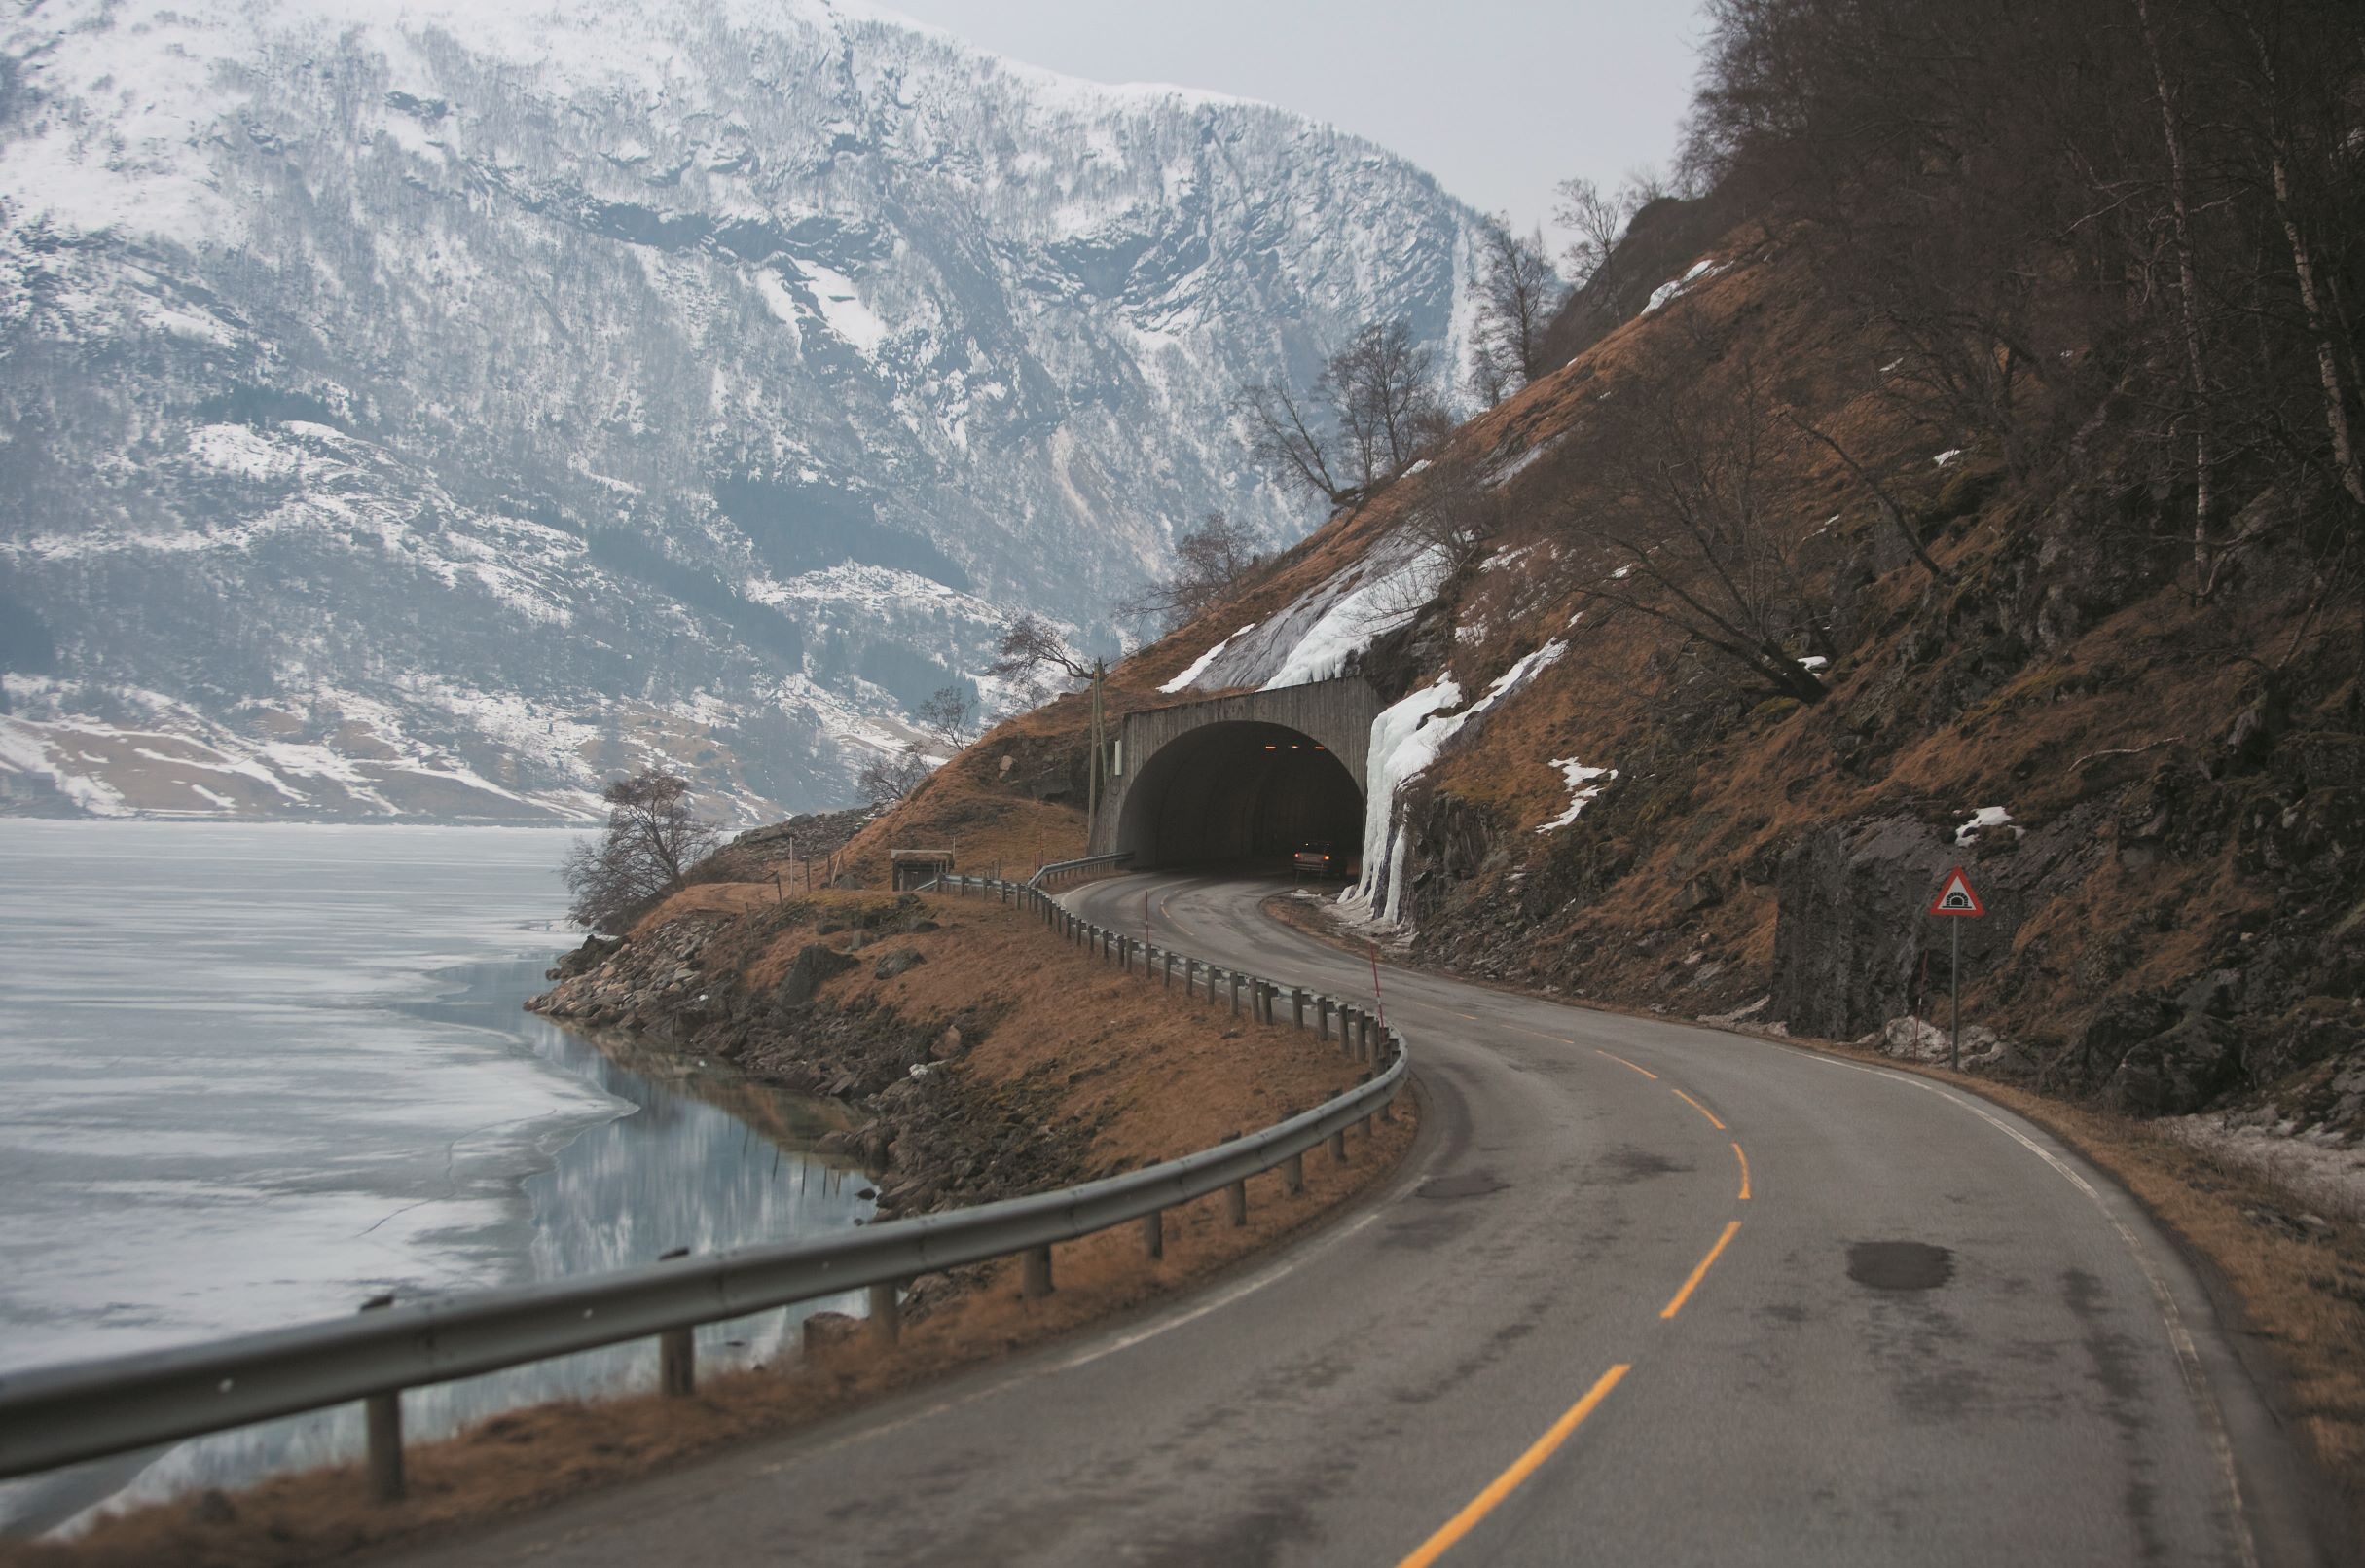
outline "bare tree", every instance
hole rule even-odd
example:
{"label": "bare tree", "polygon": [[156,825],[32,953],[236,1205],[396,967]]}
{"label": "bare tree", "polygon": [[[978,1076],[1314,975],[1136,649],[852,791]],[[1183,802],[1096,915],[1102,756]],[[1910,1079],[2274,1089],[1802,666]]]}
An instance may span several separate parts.
{"label": "bare tree", "polygon": [[1517,389],[1517,385],[1505,365],[1481,346],[1473,354],[1466,378],[1468,389],[1480,408],[1493,408]]}
{"label": "bare tree", "polygon": [[924,728],[955,748],[965,745],[974,729],[976,708],[974,696],[966,686],[952,684],[937,689],[914,711],[915,719]]}
{"label": "bare tree", "polygon": [[1749,363],[1708,372],[1711,355],[1661,349],[1622,378],[1598,417],[1610,427],[1594,450],[1606,459],[1595,474],[1607,492],[1601,503],[1570,510],[1565,530],[1592,547],[1593,565],[1579,588],[1589,600],[1676,626],[1781,694],[1815,703],[1827,693],[1815,672],[1835,651],[1795,566],[1797,527],[1777,509],[1781,491],[1800,471],[1770,400]]}
{"label": "bare tree", "polygon": [[1226,596],[1265,560],[1250,531],[1219,511],[1210,511],[1197,529],[1186,531],[1177,539],[1178,571],[1171,577],[1146,587],[1119,603],[1118,613],[1135,617],[1155,617],[1170,627],[1185,623]]}
{"label": "bare tree", "polygon": [[907,746],[902,751],[874,757],[856,775],[856,788],[861,797],[876,809],[890,806],[906,797],[930,776],[932,770],[915,747]]}
{"label": "bare tree", "polygon": [[1419,494],[1404,514],[1403,530],[1407,536],[1434,553],[1448,575],[1474,561],[1501,529],[1508,506],[1499,491],[1487,485],[1477,465],[1465,460],[1439,464],[1423,477]]}
{"label": "bare tree", "polygon": [[1952,575],[1931,557],[1919,533],[1878,470],[1856,456],[1839,439],[1793,409],[1784,409],[1782,417],[1791,427],[1812,440],[1836,456],[1854,480],[1872,495],[1883,519],[1933,580],[1942,583],[1952,582]]}
{"label": "bare tree", "polygon": [[1545,251],[1541,229],[1529,237],[1515,236],[1500,218],[1489,221],[1481,240],[1473,384],[1490,405],[1546,373],[1544,340],[1564,289]]}
{"label": "bare tree", "polygon": [[1070,647],[1056,628],[1042,617],[1028,611],[1009,624],[997,645],[997,657],[987,667],[988,673],[998,677],[1035,684],[1047,673],[1072,681],[1089,678],[1093,671]]}
{"label": "bare tree", "polygon": [[1321,383],[1350,449],[1362,488],[1397,475],[1417,458],[1450,421],[1443,409],[1434,349],[1414,342],[1408,321],[1401,317],[1366,325],[1345,347],[1330,357]]}
{"label": "bare tree", "polygon": [[570,917],[578,924],[598,931],[620,932],[641,912],[683,884],[686,871],[718,845],[720,828],[692,813],[687,779],[653,768],[607,784],[601,795],[609,808],[606,831],[598,841],[582,840],[568,854],[562,872],[571,896]]}
{"label": "bare tree", "polygon": [[1559,200],[1553,220],[1576,235],[1566,253],[1579,287],[1602,280],[1606,286],[1606,273],[1630,213],[1618,196],[1604,193],[1592,180],[1580,177],[1563,180],[1557,188]]}
{"label": "bare tree", "polygon": [[1278,378],[1250,382],[1241,387],[1234,401],[1234,414],[1247,428],[1251,456],[1257,465],[1283,477],[1285,481],[1310,490],[1331,504],[1343,504],[1353,492],[1339,481],[1330,451],[1334,437],[1325,428],[1334,423],[1326,408],[1308,405]]}

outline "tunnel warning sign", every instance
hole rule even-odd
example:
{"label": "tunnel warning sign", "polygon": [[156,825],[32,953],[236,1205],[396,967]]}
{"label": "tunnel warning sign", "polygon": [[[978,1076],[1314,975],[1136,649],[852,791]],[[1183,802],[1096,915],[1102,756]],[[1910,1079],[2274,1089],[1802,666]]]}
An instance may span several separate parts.
{"label": "tunnel warning sign", "polygon": [[1984,915],[1984,909],[1962,868],[1956,867],[1950,871],[1927,912],[1933,916],[1959,917],[1977,917]]}

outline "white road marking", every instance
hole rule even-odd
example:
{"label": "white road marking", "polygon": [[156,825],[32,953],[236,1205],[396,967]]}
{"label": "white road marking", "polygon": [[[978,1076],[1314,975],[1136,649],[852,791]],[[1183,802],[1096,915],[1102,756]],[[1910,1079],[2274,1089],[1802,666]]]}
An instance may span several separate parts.
{"label": "white road marking", "polygon": [[2118,1217],[2101,1194],[2078,1170],[1983,1105],[1945,1086],[1910,1074],[1845,1061],[1794,1046],[1795,1053],[1810,1063],[1864,1073],[1934,1094],[1985,1121],[2026,1149],[2085,1195],[2125,1246],[2149,1283],[2185,1385],[2200,1413],[2209,1446],[2219,1466],[2233,1520],[2236,1550],[2243,1568],[2257,1568],[2258,1560],[2228,1429],[2171,1289],[2139,1236]]}

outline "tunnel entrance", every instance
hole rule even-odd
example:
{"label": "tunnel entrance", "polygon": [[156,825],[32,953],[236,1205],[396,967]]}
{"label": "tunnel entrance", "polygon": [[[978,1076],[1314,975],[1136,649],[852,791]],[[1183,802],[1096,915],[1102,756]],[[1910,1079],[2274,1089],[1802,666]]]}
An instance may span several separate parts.
{"label": "tunnel entrance", "polygon": [[1131,851],[1141,867],[1206,861],[1273,860],[1281,863],[1307,842],[1327,842],[1340,871],[1360,856],[1364,822],[1363,794],[1346,766],[1329,750],[1298,730],[1263,721],[1232,721],[1203,725],[1171,740],[1149,756],[1126,792],[1116,829],[1116,848]]}

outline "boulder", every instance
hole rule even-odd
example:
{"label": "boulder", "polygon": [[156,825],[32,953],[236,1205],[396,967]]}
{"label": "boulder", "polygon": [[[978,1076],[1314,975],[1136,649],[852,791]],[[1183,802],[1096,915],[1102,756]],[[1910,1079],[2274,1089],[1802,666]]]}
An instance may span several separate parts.
{"label": "boulder", "polygon": [[2179,1022],[2128,1050],[2103,1085],[2104,1104],[2125,1113],[2145,1116],[2182,1114],[2197,1111],[2232,1084],[2239,1068],[2235,1030],[2217,1019],[2189,1014]]}
{"label": "boulder", "polygon": [[783,1004],[795,1004],[810,1001],[826,981],[855,966],[854,961],[821,945],[810,943],[801,949],[775,989],[775,998]]}
{"label": "boulder", "polygon": [[588,936],[581,945],[563,956],[555,966],[545,971],[545,979],[563,981],[584,974],[603,962],[623,945],[621,938],[608,938],[594,934]]}
{"label": "boulder", "polygon": [[1703,873],[1686,883],[1678,894],[1676,906],[1680,912],[1688,914],[1711,907],[1723,901],[1724,893],[1714,875]]}
{"label": "boulder", "polygon": [[916,949],[905,947],[896,950],[881,958],[873,968],[874,977],[882,981],[896,978],[925,962],[925,956]]}

